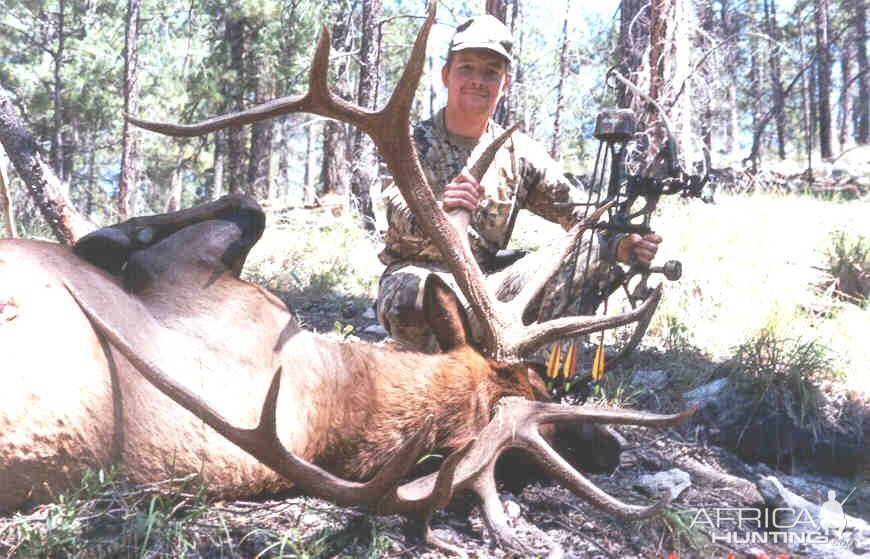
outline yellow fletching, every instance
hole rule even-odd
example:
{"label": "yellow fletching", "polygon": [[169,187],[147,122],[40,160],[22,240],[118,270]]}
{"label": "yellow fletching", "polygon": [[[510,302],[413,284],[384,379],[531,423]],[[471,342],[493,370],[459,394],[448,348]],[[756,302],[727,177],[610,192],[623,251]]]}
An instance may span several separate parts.
{"label": "yellow fletching", "polygon": [[572,342],[569,346],[566,355],[565,360],[562,371],[564,379],[572,379],[576,364],[576,351],[575,344]]}
{"label": "yellow fletching", "polygon": [[593,362],[592,371],[592,380],[599,381],[603,379],[605,370],[605,357],[603,344],[600,344],[596,350]]}
{"label": "yellow fletching", "polygon": [[559,363],[561,359],[561,346],[560,342],[556,342],[551,352],[548,363],[546,375],[548,379],[552,379],[556,378],[558,370]]}

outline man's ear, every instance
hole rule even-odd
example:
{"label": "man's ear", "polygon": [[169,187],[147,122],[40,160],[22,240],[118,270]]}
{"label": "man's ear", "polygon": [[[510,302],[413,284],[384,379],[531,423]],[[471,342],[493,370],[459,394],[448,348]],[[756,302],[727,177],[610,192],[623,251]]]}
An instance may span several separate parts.
{"label": "man's ear", "polygon": [[448,87],[447,81],[448,81],[449,68],[447,63],[446,63],[442,66],[441,73],[442,83],[445,88]]}
{"label": "man's ear", "polygon": [[510,82],[510,72],[509,67],[505,70],[505,75],[503,84],[501,89],[501,93],[503,94],[507,94],[509,88]]}
{"label": "man's ear", "polygon": [[447,351],[467,344],[469,328],[468,318],[457,296],[440,277],[431,273],[426,280],[424,287],[423,312],[427,322],[431,328],[442,350]]}

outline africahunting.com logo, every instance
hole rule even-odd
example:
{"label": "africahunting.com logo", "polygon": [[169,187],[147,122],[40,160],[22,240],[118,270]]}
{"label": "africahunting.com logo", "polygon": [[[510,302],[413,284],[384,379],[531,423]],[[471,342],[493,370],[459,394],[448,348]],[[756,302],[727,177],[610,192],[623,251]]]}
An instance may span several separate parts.
{"label": "africahunting.com logo", "polygon": [[[843,533],[847,526],[847,518],[842,506],[854,493],[854,489],[841,501],[836,500],[836,491],[828,491],[828,498],[818,509],[796,508],[787,507],[762,509],[737,507],[705,508],[697,509],[690,524],[690,528],[698,528],[708,533],[713,543],[732,545],[746,544],[777,545],[811,544],[811,545],[854,546],[855,542],[843,538]],[[777,555],[773,557],[787,557],[787,555]]]}

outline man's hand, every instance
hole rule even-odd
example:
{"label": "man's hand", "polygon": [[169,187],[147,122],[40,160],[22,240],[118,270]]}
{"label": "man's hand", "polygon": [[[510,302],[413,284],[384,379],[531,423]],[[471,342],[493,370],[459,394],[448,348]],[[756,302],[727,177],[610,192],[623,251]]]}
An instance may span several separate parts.
{"label": "man's hand", "polygon": [[643,236],[633,233],[622,239],[617,247],[616,256],[618,261],[628,264],[638,263],[649,267],[658,250],[658,244],[662,242],[662,238],[658,235],[654,233],[649,233]]}
{"label": "man's hand", "polygon": [[468,169],[463,169],[461,173],[450,183],[445,186],[442,200],[443,204],[443,208],[445,212],[455,209],[465,209],[472,213],[484,195],[484,190],[476,179],[469,173]]}

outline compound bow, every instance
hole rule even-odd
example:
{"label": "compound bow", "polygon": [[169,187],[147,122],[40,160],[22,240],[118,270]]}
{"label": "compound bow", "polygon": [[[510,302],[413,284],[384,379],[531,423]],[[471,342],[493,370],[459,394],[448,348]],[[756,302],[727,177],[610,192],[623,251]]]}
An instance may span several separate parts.
{"label": "compound bow", "polygon": [[[579,187],[589,190],[587,211],[612,203],[606,219],[599,222],[594,229],[610,236],[614,242],[620,237],[634,233],[644,235],[652,232],[651,218],[662,195],[678,194],[683,197],[700,197],[707,180],[707,165],[697,174],[688,174],[680,165],[676,141],[672,135],[667,117],[661,107],[615,69],[611,69],[607,75],[609,85],[619,82],[646,101],[661,116],[652,127],[637,129],[634,113],[630,109],[612,108],[601,111],[597,117],[594,135],[599,144],[591,185],[581,185],[576,177],[569,176]],[[608,296],[621,288],[633,309],[654,291],[647,283],[653,274],[661,274],[670,281],[677,281],[682,276],[682,263],[672,259],[662,265],[650,267],[635,261],[626,268],[619,265],[612,266],[610,276],[601,283],[595,296],[596,300],[603,301],[606,314]],[[615,353],[605,360],[612,365],[622,360],[640,343],[655,311],[654,305],[637,323],[627,342]],[[573,345],[568,351],[563,382],[553,382],[556,394],[561,396],[571,391],[571,386],[579,386],[569,377],[567,362],[576,360]],[[593,359],[592,374],[594,381],[601,378],[605,361],[602,341]],[[558,345],[551,356],[548,376],[555,380],[560,358]]]}

